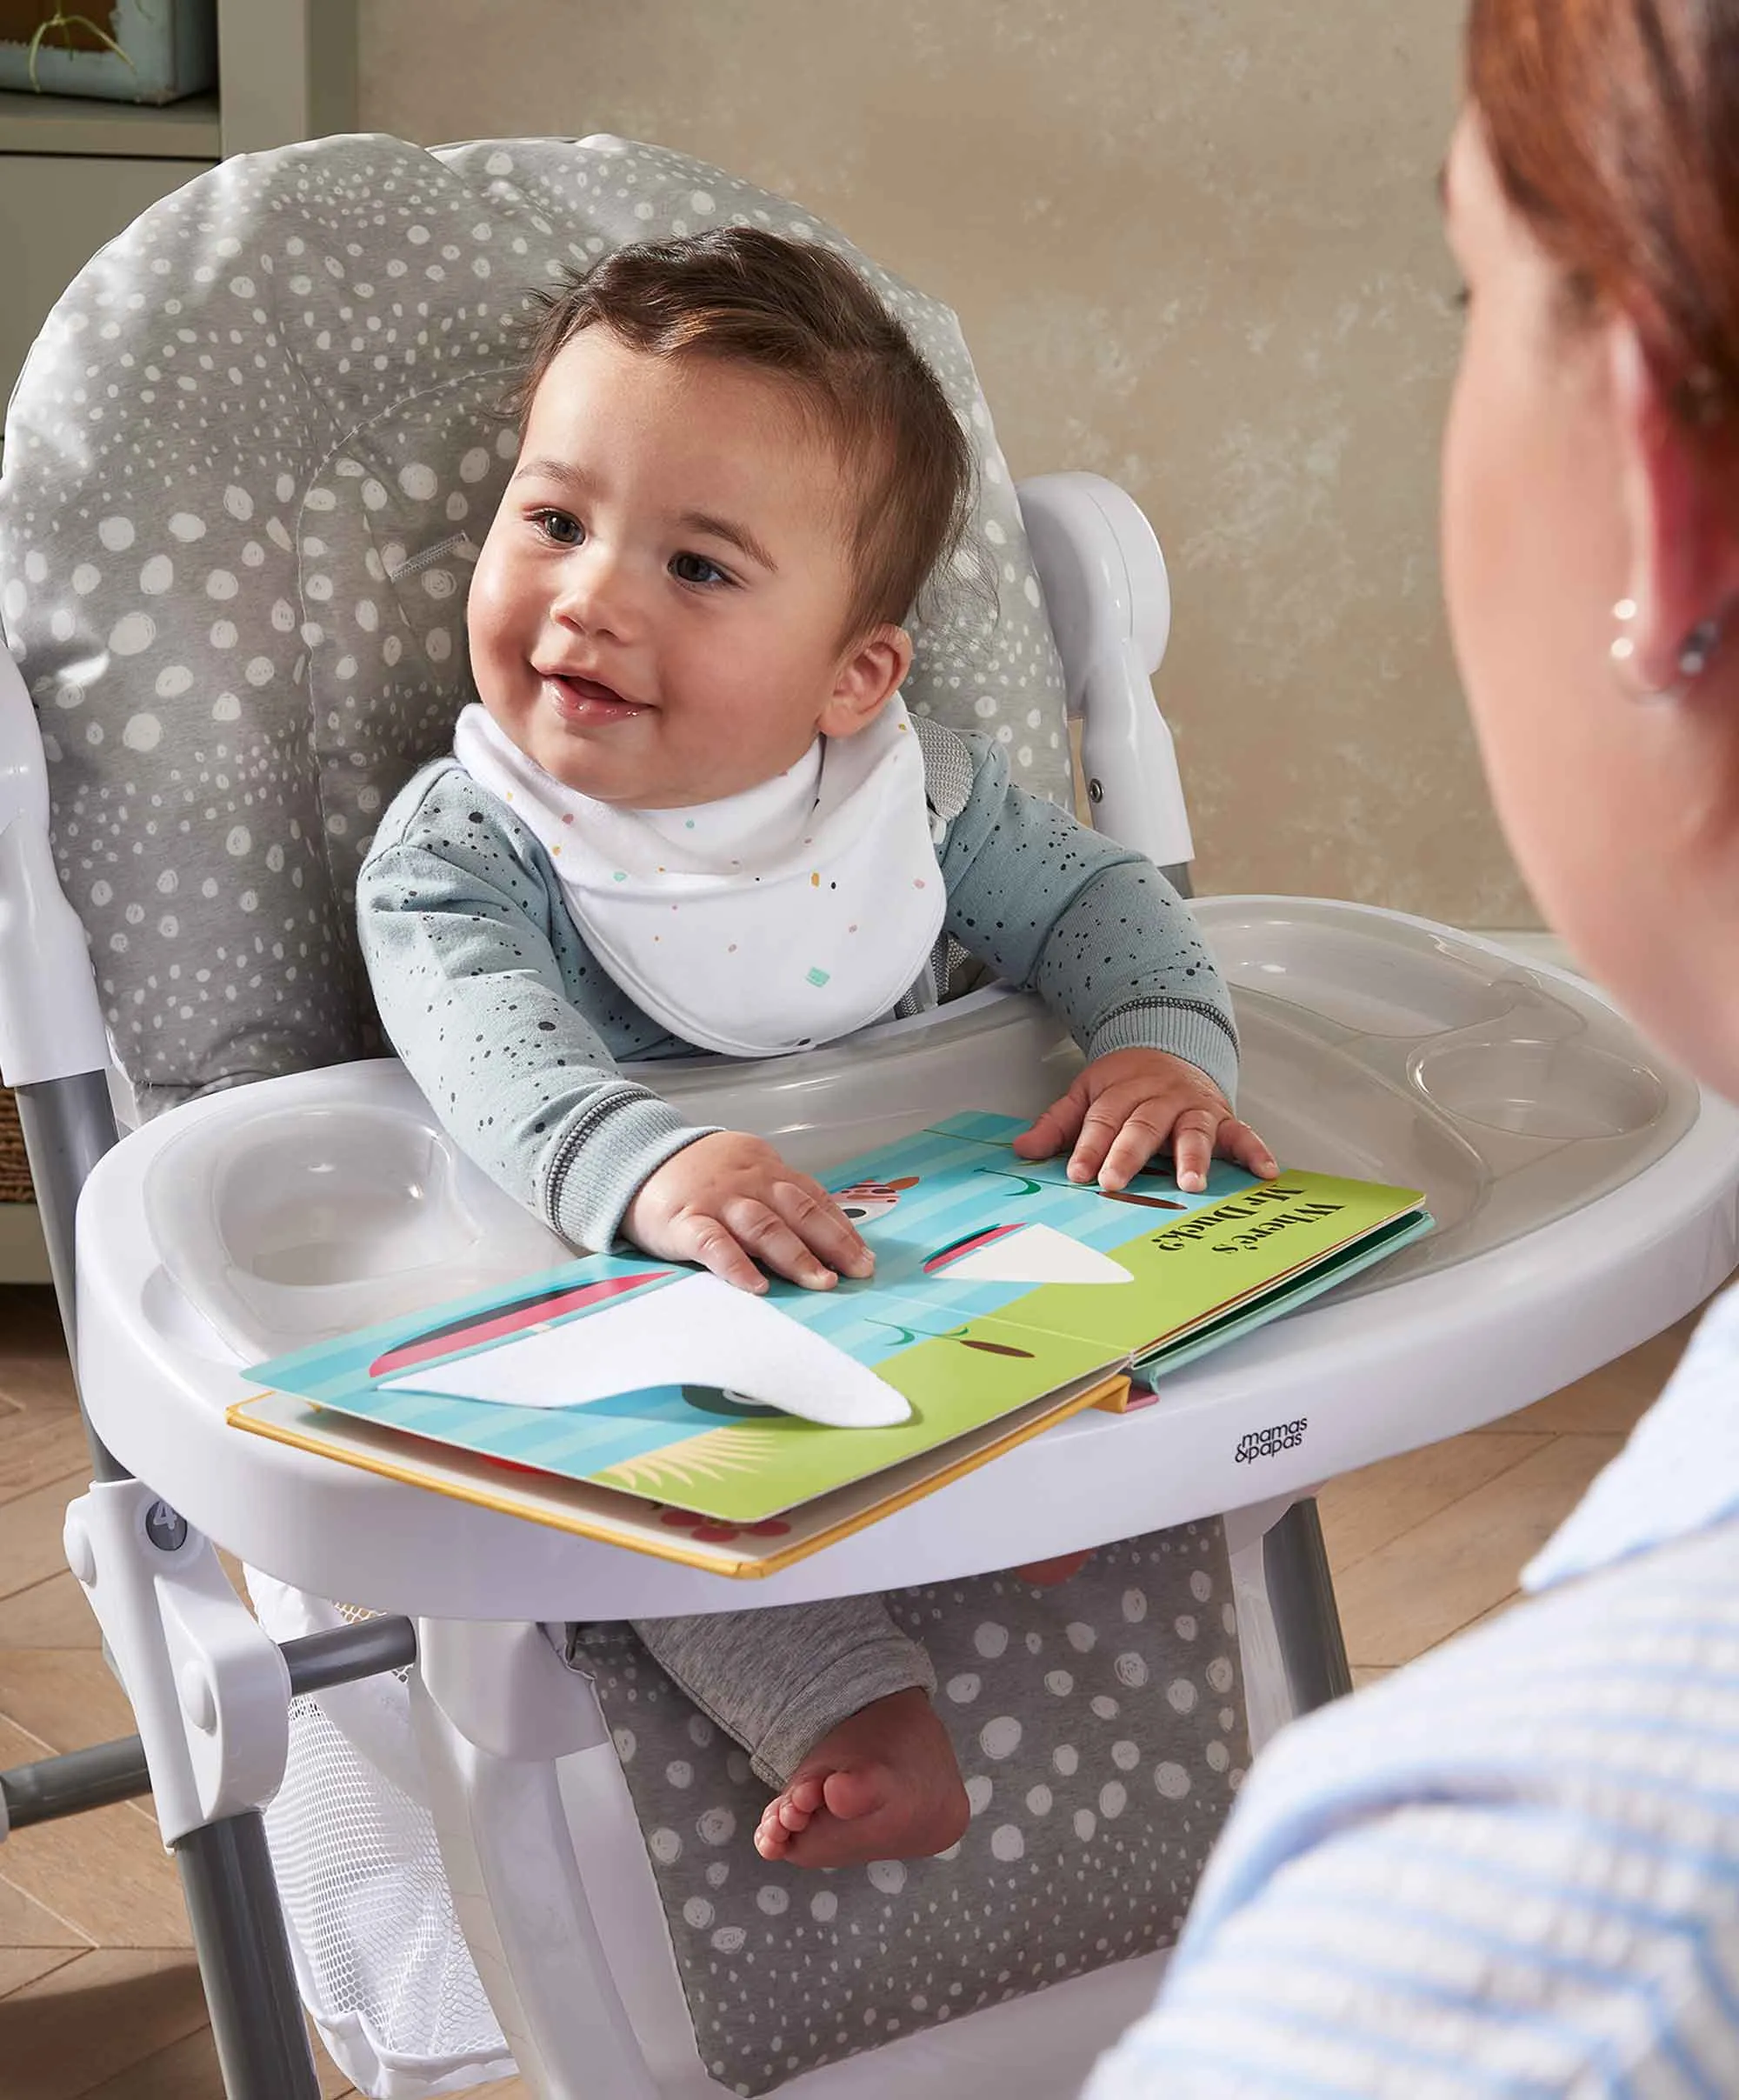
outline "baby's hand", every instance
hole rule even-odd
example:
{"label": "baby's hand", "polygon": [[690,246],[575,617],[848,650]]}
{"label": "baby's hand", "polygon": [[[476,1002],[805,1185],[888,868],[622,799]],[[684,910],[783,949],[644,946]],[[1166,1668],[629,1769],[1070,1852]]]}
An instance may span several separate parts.
{"label": "baby's hand", "polygon": [[843,1274],[861,1279],[873,1272],[874,1256],[829,1194],[816,1181],[790,1167],[770,1144],[745,1132],[725,1131],[707,1135],[685,1146],[645,1180],[624,1215],[623,1231],[643,1250],[663,1258],[696,1261],[728,1283],[756,1293],[765,1292],[767,1282],[756,1263],[809,1289],[830,1289]]}
{"label": "baby's hand", "polygon": [[1112,1052],[1087,1064],[1064,1096],[1052,1104],[1013,1144],[1017,1156],[1031,1159],[1048,1158],[1069,1146],[1069,1177],[1078,1183],[1097,1179],[1105,1190],[1120,1190],[1169,1139],[1178,1187],[1189,1193],[1205,1190],[1208,1166],[1216,1153],[1237,1162],[1265,1180],[1278,1174],[1277,1163],[1254,1130],[1233,1117],[1229,1103],[1203,1071],[1185,1061],[1159,1050],[1136,1048]]}

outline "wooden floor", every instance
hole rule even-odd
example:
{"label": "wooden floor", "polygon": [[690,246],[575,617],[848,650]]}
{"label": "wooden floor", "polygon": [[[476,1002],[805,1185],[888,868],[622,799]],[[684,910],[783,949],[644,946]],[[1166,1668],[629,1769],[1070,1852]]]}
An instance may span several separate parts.
{"label": "wooden floor", "polygon": [[[175,1870],[160,1845],[148,1803],[129,1803],[21,1832],[0,1848],[0,2100],[223,2100]],[[1333,1484],[1320,1503],[1355,1677],[1366,1683],[1512,1602],[1517,1570],[1577,1498],[1665,1380],[1689,1330],[1688,1322],[1616,1364],[1496,1427],[1374,1467]],[[62,1557],[62,1510],[87,1482],[83,1440],[49,1292],[0,1287],[0,1769],[132,1730],[127,1706],[101,1659],[95,1623]],[[323,2093],[331,2100],[355,2090],[323,2060]],[[515,2081],[482,2090],[499,2100],[530,2100]]]}

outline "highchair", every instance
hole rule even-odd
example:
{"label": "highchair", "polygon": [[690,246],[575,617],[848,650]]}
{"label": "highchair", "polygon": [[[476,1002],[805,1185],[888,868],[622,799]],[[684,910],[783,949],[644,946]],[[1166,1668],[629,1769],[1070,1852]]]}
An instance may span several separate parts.
{"label": "highchair", "polygon": [[[511,2069],[563,2100],[683,2100],[709,2093],[1060,2096],[1146,2000],[1251,1746],[1347,1684],[1312,1484],[1525,1405],[1633,1346],[1693,1306],[1735,1266],[1739,1117],[1662,1063],[1593,990],[1449,929],[1365,906],[1276,897],[1204,899],[1196,910],[1234,993],[1243,1043],[1240,1105],[1287,1163],[1423,1187],[1439,1229],[1369,1278],[1180,1374],[1139,1414],[1083,1416],[751,1590],[316,1458],[227,1426],[249,1361],[561,1259],[555,1242],[457,1155],[400,1068],[374,1048],[349,919],[356,869],[384,801],[449,736],[464,693],[464,585],[515,450],[500,420],[504,328],[530,288],[624,241],[743,219],[840,244],[906,320],[971,433],[980,467],[969,577],[922,625],[909,703],[1003,741],[1017,777],[1066,797],[1072,718],[1094,822],[1182,877],[1192,855],[1173,752],[1149,692],[1170,617],[1158,544],[1129,498],[1089,475],[1010,485],[953,317],[781,201],[679,156],[616,140],[487,142],[437,150],[350,137],[225,163],[155,208],[86,268],[45,327],[10,407],[0,521],[0,1068],[17,1088],[93,1445],[95,1483],[68,1514],[66,1547],[138,1717],[140,1737],[0,1775],[0,1830],[149,1790],[181,1865],[227,2088],[234,2100],[315,2093],[296,1986],[343,2070],[373,2093],[442,2092]],[[612,1621],[886,1590],[931,1650],[976,1816],[950,1856],[809,1877],[757,1861],[747,1765]],[[1031,1114],[1058,1092],[1073,1047],[1029,994],[990,984],[834,1049],[758,1064],[659,1063],[644,1076],[700,1118],[758,1130],[813,1169],[963,1108]],[[1076,1581],[1044,1592],[996,1571],[1086,1546],[1101,1550]],[[247,1561],[259,1621],[232,1596],[213,1543]],[[591,1624],[572,1670],[543,1628]]]}

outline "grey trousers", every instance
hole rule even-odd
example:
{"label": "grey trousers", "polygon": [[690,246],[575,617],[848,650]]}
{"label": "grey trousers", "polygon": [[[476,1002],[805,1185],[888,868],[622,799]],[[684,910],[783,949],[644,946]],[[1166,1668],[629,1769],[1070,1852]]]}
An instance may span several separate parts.
{"label": "grey trousers", "polygon": [[[814,1745],[850,1717],[882,1697],[914,1687],[934,1691],[935,1673],[924,1648],[898,1630],[879,1596],[869,1596],[763,1610],[632,1622],[634,1631],[658,1664],[688,1697],[749,1753],[755,1773],[771,1787],[782,1787]],[[585,1653],[579,1627],[571,1627],[564,1651],[571,1665],[583,1670]]]}

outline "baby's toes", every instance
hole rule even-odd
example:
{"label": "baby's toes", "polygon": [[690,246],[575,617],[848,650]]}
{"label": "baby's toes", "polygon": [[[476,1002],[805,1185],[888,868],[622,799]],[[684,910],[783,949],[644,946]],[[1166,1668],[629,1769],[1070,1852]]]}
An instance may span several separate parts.
{"label": "baby's toes", "polygon": [[821,1811],[825,1804],[825,1790],[829,1772],[822,1771],[800,1775],[793,1779],[783,1796],[776,1797],[776,1804],[788,1804],[808,1818]]}
{"label": "baby's toes", "polygon": [[763,1810],[756,1833],[756,1843],[763,1857],[770,1857],[784,1852],[793,1837],[807,1829],[816,1812],[796,1797],[796,1789],[772,1798]]}
{"label": "baby's toes", "polygon": [[878,1763],[858,1768],[850,1768],[831,1773],[825,1783],[825,1803],[830,1813],[843,1820],[854,1821],[870,1815],[888,1805],[898,1790],[889,1767]]}
{"label": "baby's toes", "polygon": [[764,1858],[772,1859],[783,1856],[790,1845],[791,1835],[777,1812],[779,1803],[774,1803],[763,1814],[755,1833],[754,1843],[758,1854]]}

